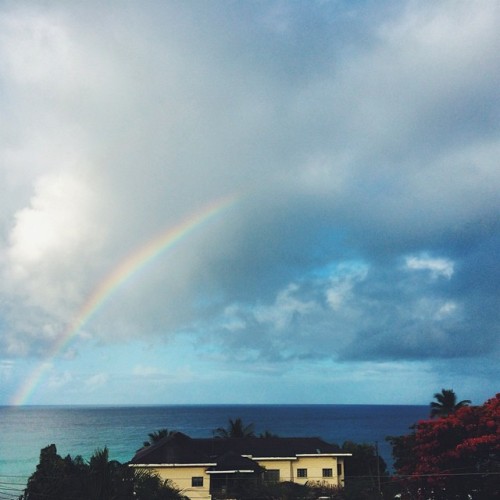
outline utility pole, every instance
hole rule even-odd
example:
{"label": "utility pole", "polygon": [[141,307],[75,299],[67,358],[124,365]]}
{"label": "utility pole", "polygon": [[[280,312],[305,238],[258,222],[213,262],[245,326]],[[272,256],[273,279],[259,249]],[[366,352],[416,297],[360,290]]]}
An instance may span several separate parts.
{"label": "utility pole", "polygon": [[379,454],[378,447],[378,441],[375,441],[376,462],[377,478],[377,484],[379,497],[382,497],[381,485],[380,470]]}

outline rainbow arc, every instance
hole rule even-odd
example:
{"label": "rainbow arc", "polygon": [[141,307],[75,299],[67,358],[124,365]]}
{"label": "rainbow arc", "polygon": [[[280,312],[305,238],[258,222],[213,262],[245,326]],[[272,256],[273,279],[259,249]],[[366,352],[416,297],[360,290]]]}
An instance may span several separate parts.
{"label": "rainbow arc", "polygon": [[11,405],[22,405],[27,403],[51,366],[53,361],[68,345],[75,336],[95,315],[115,292],[128,280],[146,266],[175,246],[195,231],[199,230],[213,220],[236,202],[236,196],[231,196],[216,201],[206,206],[201,210],[191,215],[176,225],[159,234],[137,249],[118,264],[92,292],[67,327],[64,332],[54,344],[50,352],[29,375],[11,400]]}

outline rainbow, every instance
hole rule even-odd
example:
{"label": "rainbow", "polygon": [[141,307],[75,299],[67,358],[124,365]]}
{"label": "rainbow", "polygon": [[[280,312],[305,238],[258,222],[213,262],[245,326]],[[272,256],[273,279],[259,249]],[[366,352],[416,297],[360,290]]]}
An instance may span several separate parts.
{"label": "rainbow", "polygon": [[30,374],[20,388],[11,399],[10,405],[22,405],[27,403],[41,381],[44,375],[50,368],[54,359],[64,350],[75,336],[92,318],[103,306],[110,297],[131,277],[158,257],[173,247],[191,233],[205,225],[226,209],[234,204],[237,199],[234,195],[213,202],[176,225],[159,234],[137,249],[117,265],[93,291],[64,331],[53,345],[49,353]]}

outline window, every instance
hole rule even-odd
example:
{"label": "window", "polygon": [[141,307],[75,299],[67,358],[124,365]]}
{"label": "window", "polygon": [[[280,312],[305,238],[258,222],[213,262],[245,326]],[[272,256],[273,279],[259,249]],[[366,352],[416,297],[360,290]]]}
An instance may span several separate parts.
{"label": "window", "polygon": [[299,468],[298,470],[297,468],[297,477],[302,478],[307,478],[307,469],[303,468]]}
{"label": "window", "polygon": [[271,483],[279,482],[280,480],[280,473],[279,469],[267,469],[265,472],[264,477],[265,481]]}
{"label": "window", "polygon": [[343,464],[339,463],[337,465],[337,475],[340,476],[342,475],[342,465]]}
{"label": "window", "polygon": [[203,477],[195,476],[196,477],[192,477],[192,487],[203,487]]}
{"label": "window", "polygon": [[331,468],[326,468],[322,469],[322,477],[324,478],[328,478],[333,477],[333,472]]}

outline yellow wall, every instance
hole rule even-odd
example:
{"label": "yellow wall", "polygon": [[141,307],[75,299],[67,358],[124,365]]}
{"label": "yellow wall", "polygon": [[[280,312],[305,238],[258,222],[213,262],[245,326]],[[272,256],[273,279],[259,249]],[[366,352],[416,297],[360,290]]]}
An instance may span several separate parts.
{"label": "yellow wall", "polygon": [[277,460],[269,460],[253,459],[261,466],[268,470],[279,470],[280,481],[290,481],[292,477],[293,472],[291,468],[292,460],[287,460],[283,459]]}
{"label": "yellow wall", "polygon": [[[342,485],[337,474],[337,457],[323,457],[319,456],[311,457],[303,457],[299,456],[293,465],[294,473],[294,481],[300,484],[304,484],[307,482],[317,482],[317,481],[326,483],[330,485],[338,486]],[[297,469],[307,469],[307,477],[303,478],[298,477]],[[323,477],[323,469],[332,469],[332,477]]]}
{"label": "yellow wall", "polygon": [[[148,469],[158,474],[163,479],[168,479],[172,481],[176,487],[180,489],[182,494],[194,500],[203,499],[210,499],[211,497],[209,493],[210,483],[210,476],[204,472],[209,466],[168,466],[164,467],[158,466],[154,466]],[[192,477],[203,477],[203,487],[192,487]]]}
{"label": "yellow wall", "polygon": [[[298,456],[300,457],[289,459],[263,460],[256,458],[253,459],[268,470],[280,470],[280,481],[292,481],[299,484],[303,484],[316,481],[325,482],[330,485],[338,486],[342,486],[344,477],[343,457],[315,456],[308,457]],[[332,477],[322,477],[324,467],[332,469]],[[307,477],[304,478],[298,477],[297,469],[307,469]],[[337,463],[342,463],[342,475],[337,477]]]}

